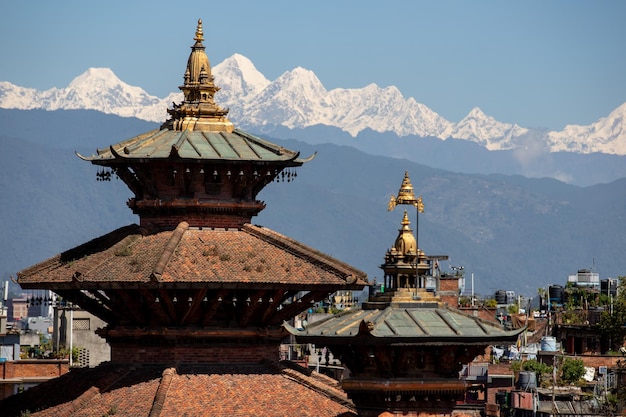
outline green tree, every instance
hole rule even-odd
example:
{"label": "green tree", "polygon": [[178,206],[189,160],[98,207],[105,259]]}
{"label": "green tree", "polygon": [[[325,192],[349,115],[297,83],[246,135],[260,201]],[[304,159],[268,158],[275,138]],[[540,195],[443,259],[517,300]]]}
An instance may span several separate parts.
{"label": "green tree", "polygon": [[545,364],[534,359],[525,361],[522,365],[522,369],[525,371],[535,372],[537,378],[540,383],[547,382],[551,379],[551,375],[552,373],[553,367]]}
{"label": "green tree", "polygon": [[525,361],[522,365],[522,369],[526,371],[534,372],[537,374],[552,373],[552,367],[536,360],[533,359]]}
{"label": "green tree", "polygon": [[519,307],[516,301],[514,304],[510,304],[507,308],[507,312],[510,314],[517,314],[519,311]]}
{"label": "green tree", "polygon": [[623,345],[626,334],[626,276],[619,276],[619,282],[617,296],[613,301],[612,306],[610,305],[602,314],[598,326],[601,337],[607,342],[610,350],[616,350]]}
{"label": "green tree", "polygon": [[561,369],[561,379],[566,383],[572,384],[576,383],[583,377],[585,373],[584,362],[579,359],[565,358],[562,364]]}
{"label": "green tree", "polygon": [[493,308],[497,307],[497,301],[493,298],[489,298],[491,299],[486,300],[484,304],[486,308]]}

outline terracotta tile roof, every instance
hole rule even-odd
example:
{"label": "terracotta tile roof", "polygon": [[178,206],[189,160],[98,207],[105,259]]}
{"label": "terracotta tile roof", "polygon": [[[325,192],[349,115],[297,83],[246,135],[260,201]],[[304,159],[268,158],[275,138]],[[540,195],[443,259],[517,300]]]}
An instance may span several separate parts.
{"label": "terracotta tile roof", "polygon": [[175,230],[151,232],[134,225],[123,227],[26,269],[18,274],[19,283],[26,288],[93,288],[103,283],[130,284],[145,283],[148,288],[152,283],[164,284],[186,282],[218,287],[230,284],[240,288],[261,283],[297,288],[317,286],[339,289],[361,288],[365,283],[366,275],[361,271],[278,233],[262,227],[246,224],[239,230],[190,228],[184,221]]}
{"label": "terracotta tile roof", "polygon": [[194,365],[175,367],[139,367],[135,368],[108,363],[92,369],[74,370],[64,376],[33,388],[21,394],[10,397],[0,403],[4,416],[19,416],[22,411],[29,410],[32,416],[88,416],[113,414],[118,415],[159,417],[164,416],[203,415],[218,416],[248,416],[252,415],[273,416],[356,416],[355,409],[344,392],[338,389],[336,381],[315,373],[310,376],[277,364],[239,365]]}

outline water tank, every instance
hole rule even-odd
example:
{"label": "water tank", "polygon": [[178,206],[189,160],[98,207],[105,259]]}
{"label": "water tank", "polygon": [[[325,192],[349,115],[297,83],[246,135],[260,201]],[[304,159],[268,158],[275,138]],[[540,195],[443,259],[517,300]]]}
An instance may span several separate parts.
{"label": "water tank", "polygon": [[557,350],[556,343],[556,338],[551,336],[546,336],[541,338],[541,342],[540,347],[541,347],[541,351],[548,351],[553,352]]}
{"label": "water tank", "polygon": [[507,304],[512,304],[516,302],[516,298],[515,293],[514,291],[506,291]]}
{"label": "water tank", "polygon": [[519,373],[517,386],[519,389],[526,390],[537,389],[536,376],[535,372],[523,371]]}
{"label": "water tank", "polygon": [[506,291],[504,290],[498,290],[495,295],[495,297],[497,304],[506,304]]}
{"label": "water tank", "polygon": [[520,309],[525,309],[527,310],[526,313],[528,313],[528,310],[530,302],[530,298],[522,296],[520,296],[519,298],[518,296],[519,305]]}
{"label": "water tank", "polygon": [[551,285],[549,288],[549,293],[550,305],[554,304],[561,305],[563,304],[563,300],[564,290],[562,286],[558,285]]}

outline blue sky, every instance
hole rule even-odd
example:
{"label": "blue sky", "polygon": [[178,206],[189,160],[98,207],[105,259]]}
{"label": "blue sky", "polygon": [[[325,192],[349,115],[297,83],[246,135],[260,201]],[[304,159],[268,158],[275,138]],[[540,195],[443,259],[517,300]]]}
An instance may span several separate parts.
{"label": "blue sky", "polygon": [[397,86],[406,97],[413,97],[452,122],[460,121],[475,105],[502,122],[560,130],[567,124],[589,124],[606,115],[626,101],[626,1],[416,1],[252,1],[129,1],[96,2],[78,1],[0,1],[0,81],[40,89],[63,87],[89,67],[109,67],[127,84],[140,86],[151,94],[163,97],[180,86],[197,19],[203,18],[207,51],[213,66],[236,52],[246,56],[271,80],[298,66],[314,71],[326,88],[359,88],[371,83]]}

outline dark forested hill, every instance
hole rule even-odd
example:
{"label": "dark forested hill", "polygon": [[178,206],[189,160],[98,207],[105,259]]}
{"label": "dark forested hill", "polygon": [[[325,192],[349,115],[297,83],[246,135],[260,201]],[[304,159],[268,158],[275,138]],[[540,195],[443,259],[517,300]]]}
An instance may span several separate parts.
{"label": "dark forested hill", "polygon": [[[404,172],[408,170],[417,194],[423,194],[425,212],[419,216],[419,245],[428,254],[448,254],[450,258],[448,265],[463,265],[468,274],[474,273],[476,290],[486,295],[498,289],[511,289],[530,295],[539,287],[566,281],[567,275],[579,269],[595,266],[602,278],[626,275],[626,257],[622,256],[626,234],[626,179],[589,187],[577,187],[550,179],[530,179],[519,176],[493,175],[470,175],[432,168],[402,159],[368,155],[351,147],[268,138],[289,148],[301,151],[303,157],[318,151],[317,157],[298,170],[296,181],[270,184],[258,195],[268,206],[255,221],[365,270],[371,278],[378,276],[385,252],[395,240],[404,207],[400,206],[393,212],[386,211],[389,196],[398,192]],[[52,112],[0,110],[0,145],[0,192],[2,204],[0,222],[0,272],[3,278],[57,253],[123,225],[137,221],[125,204],[131,194],[121,181],[96,182],[96,168],[76,157],[73,150],[88,153],[156,127],[149,123],[86,111]],[[411,223],[415,227],[415,208],[408,207]]]}

